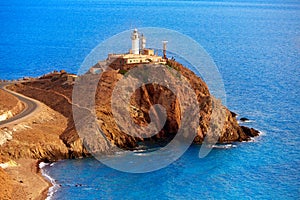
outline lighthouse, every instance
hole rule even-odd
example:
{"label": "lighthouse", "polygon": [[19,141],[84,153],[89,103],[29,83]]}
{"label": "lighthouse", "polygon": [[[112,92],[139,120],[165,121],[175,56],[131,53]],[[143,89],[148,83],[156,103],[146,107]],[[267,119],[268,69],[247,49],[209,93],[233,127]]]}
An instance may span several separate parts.
{"label": "lighthouse", "polygon": [[139,54],[139,37],[137,29],[134,29],[134,30],[131,35],[132,45],[131,53],[134,54]]}
{"label": "lighthouse", "polygon": [[[112,53],[108,54],[107,62],[108,61],[110,61],[110,67],[116,70],[125,70],[127,71],[135,66],[139,64],[166,64],[168,59],[166,55],[167,51],[167,41],[162,41],[163,43],[163,56],[157,56],[159,55],[154,53],[154,49],[148,48],[146,48],[146,37],[135,28],[130,34],[130,37],[132,44],[132,46],[127,53],[119,54]],[[101,66],[97,67],[93,67],[92,72],[92,73],[96,73],[96,70],[102,70]]]}

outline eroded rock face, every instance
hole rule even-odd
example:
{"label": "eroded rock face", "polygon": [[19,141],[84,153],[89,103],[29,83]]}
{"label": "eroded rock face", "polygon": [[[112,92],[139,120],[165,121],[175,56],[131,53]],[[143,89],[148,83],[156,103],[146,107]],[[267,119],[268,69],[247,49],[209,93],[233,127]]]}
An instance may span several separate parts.
{"label": "eroded rock face", "polygon": [[[129,112],[135,123],[141,126],[145,126],[150,123],[149,112],[149,108],[156,104],[161,104],[166,108],[167,114],[167,120],[161,131],[155,136],[148,138],[133,138],[119,130],[114,121],[110,103],[114,87],[123,77],[118,73],[118,70],[111,70],[103,73],[102,77],[99,83],[98,92],[96,96],[96,106],[97,115],[101,120],[106,134],[114,143],[121,147],[132,147],[136,141],[149,141],[162,143],[167,142],[176,134],[181,122],[181,112],[179,104],[175,94],[167,88],[163,86],[155,84],[148,84],[141,87],[133,92],[131,98],[129,107]],[[213,137],[215,133],[217,130],[212,131],[211,121],[214,121],[214,125],[218,126],[220,134],[218,141],[222,143],[226,142],[241,141],[248,140],[250,135],[247,127],[242,128],[238,125],[237,121],[230,111],[219,103],[210,94],[207,85],[198,77],[194,73],[175,61],[169,61],[168,65],[175,69],[186,78],[189,84],[194,91],[196,95],[199,107],[199,123],[197,129],[197,134],[194,140],[194,143],[202,143],[205,136],[207,135]],[[218,113],[213,113],[213,104],[216,108],[217,104],[221,110],[222,114]],[[188,104],[192,102],[184,102]],[[221,116],[222,120],[219,119]]]}
{"label": "eroded rock face", "polygon": [[[97,122],[108,140],[96,140],[92,133],[90,137],[84,138],[85,142],[95,143],[94,147],[100,152],[104,152],[108,150],[110,145],[114,145],[124,149],[136,149],[139,143],[154,145],[164,145],[170,141],[176,134],[178,130],[182,125],[183,121],[181,113],[185,106],[179,102],[178,95],[173,92],[166,86],[154,83],[146,84],[138,88],[131,88],[129,83],[127,90],[131,93],[128,107],[121,107],[118,113],[123,121],[122,125],[127,126],[126,121],[131,120],[138,126],[145,127],[151,122],[151,117],[158,122],[157,126],[161,126],[159,123],[161,115],[156,110],[149,112],[153,105],[160,104],[165,108],[166,114],[166,122],[156,134],[148,137],[136,135],[130,135],[126,133],[124,127],[118,126],[115,120],[111,102],[114,89],[117,85],[126,75],[123,71],[121,72],[117,69],[112,69],[102,73],[96,89],[95,102],[95,107],[89,107],[89,104],[85,105],[87,109],[73,106],[73,109],[83,113],[81,120],[82,124],[90,123],[89,116],[94,109],[97,118]],[[198,103],[198,111],[197,115],[190,115],[190,117],[196,116],[194,143],[201,144],[206,136],[208,136],[208,141],[212,141],[217,137],[219,143],[248,140],[249,138],[257,135],[256,130],[245,127],[240,127],[234,115],[217,100],[210,95],[207,85],[191,71],[175,61],[169,61],[166,69],[171,68],[176,71],[177,75],[173,77],[169,77],[170,82],[176,83],[178,76],[187,81],[190,87],[194,92],[195,98]],[[90,155],[85,148],[76,130],[72,113],[72,93],[73,85],[67,84],[55,74],[55,80],[49,75],[48,79],[16,85],[14,89],[19,92],[43,102],[54,110],[62,114],[67,120],[67,127],[58,136],[68,149],[68,157],[77,157]],[[100,75],[87,74],[79,79],[90,81],[98,81]],[[93,90],[93,87],[84,87],[83,90]],[[178,92],[185,96],[185,88]],[[125,117],[125,112],[129,112],[130,118]],[[187,98],[186,105],[193,103]],[[178,88],[183,86],[178,84]],[[114,104],[117,108],[119,104]],[[221,135],[216,135],[217,131]],[[122,94],[119,98],[123,98]],[[130,66],[134,68],[137,66]]]}
{"label": "eroded rock face", "polygon": [[18,124],[12,124],[6,127],[0,128],[0,135],[8,134],[10,137],[0,145],[0,157],[3,156],[3,158],[11,159],[30,158],[47,161],[55,161],[59,159],[69,158],[68,150],[65,144],[60,140],[59,135],[66,127],[66,119],[60,114],[52,110],[48,107],[44,105],[40,105],[39,111],[34,115],[23,120],[18,122]]}
{"label": "eroded rock face", "polygon": [[15,97],[11,94],[5,91],[0,89],[0,121],[3,121],[12,117],[16,115],[21,112],[24,108],[25,107],[23,103],[21,102]]}

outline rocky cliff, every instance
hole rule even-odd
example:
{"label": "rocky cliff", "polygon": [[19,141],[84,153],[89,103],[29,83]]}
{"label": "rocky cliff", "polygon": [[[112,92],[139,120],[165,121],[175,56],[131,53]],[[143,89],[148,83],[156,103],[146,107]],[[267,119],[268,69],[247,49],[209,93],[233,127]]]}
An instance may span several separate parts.
{"label": "rocky cliff", "polygon": [[[95,102],[95,109],[98,123],[101,129],[112,145],[125,149],[133,149],[137,148],[139,144],[148,145],[164,145],[170,141],[176,134],[182,122],[180,105],[176,95],[166,87],[155,83],[151,83],[144,85],[138,89],[134,90],[130,98],[130,104],[127,109],[133,122],[140,126],[145,126],[151,122],[151,117],[148,110],[155,104],[159,104],[165,107],[166,111],[166,122],[162,127],[158,134],[147,137],[133,136],[126,133],[117,125],[113,116],[111,101],[114,88],[119,81],[127,74],[117,69],[112,69],[102,73],[100,80],[96,89]],[[66,81],[65,76],[65,72],[50,74],[34,81],[14,85],[9,88],[11,89],[42,102],[63,116],[67,121],[66,127],[58,135],[64,146],[62,151],[55,151],[50,154],[47,153],[31,151],[31,157],[41,159],[49,159],[53,160],[54,154],[58,153],[60,158],[71,158],[90,155],[85,149],[82,142],[75,128],[72,112],[72,90],[75,84]],[[224,143],[238,141],[247,141],[251,137],[259,135],[256,130],[239,126],[235,117],[229,110],[220,104],[220,102],[210,95],[207,85],[191,71],[175,61],[169,61],[166,69],[170,68],[174,69],[187,80],[192,89],[194,90],[199,107],[199,111],[197,121],[197,133],[195,136],[194,143],[201,144],[206,136],[213,137],[214,132],[212,128],[219,124],[223,125],[219,128],[220,136],[217,142]],[[213,117],[218,114],[212,112],[215,106],[222,108],[223,118]],[[82,79],[95,80],[99,79],[99,75],[86,74]],[[106,140],[100,150],[105,151],[108,144]],[[213,126],[210,124],[212,120],[214,122]],[[131,66],[133,68],[139,66]],[[83,117],[82,121],[86,120]]]}
{"label": "rocky cliff", "polygon": [[[148,144],[156,144],[154,143],[164,144],[171,140],[177,132],[181,124],[181,109],[177,98],[178,94],[175,94],[166,87],[156,84],[147,84],[134,91],[135,90],[127,87],[133,84],[130,83],[126,85],[127,91],[133,91],[128,108],[130,115],[134,122],[140,126],[145,126],[151,122],[149,114],[149,110],[153,105],[158,104],[162,105],[166,110],[167,117],[166,122],[161,130],[155,136],[143,138],[139,137],[131,137],[124,132],[116,125],[111,106],[113,91],[116,85],[123,77],[124,72],[119,69],[105,71],[102,75],[97,88],[96,97],[96,111],[99,121],[101,121],[100,125],[106,136],[118,146],[124,148],[135,148],[138,142]],[[205,136],[212,137],[213,133],[210,122],[214,120],[215,125],[221,124],[218,142],[223,143],[238,141],[246,141],[259,134],[256,130],[239,126],[236,119],[233,114],[211,95],[205,82],[198,77],[191,71],[179,63],[172,61],[168,61],[166,68],[170,67],[176,70],[180,75],[184,76],[195,93],[198,101],[199,107],[197,134],[193,142],[201,145]],[[212,116],[217,114],[212,112],[213,106],[219,106],[223,112],[222,119]],[[162,76],[165,80],[167,75],[160,72],[154,76]],[[119,111],[121,117],[124,116],[122,108]],[[126,126],[127,119],[123,119],[124,123],[122,125]],[[132,68],[140,66],[134,65]],[[184,102],[188,104],[192,102]]]}
{"label": "rocky cliff", "polygon": [[0,90],[0,97],[1,95],[0,102],[0,121],[2,121],[8,119],[21,112],[24,108],[24,104],[21,102],[15,97],[7,92]]}
{"label": "rocky cliff", "polygon": [[59,137],[61,133],[65,130],[67,122],[65,118],[59,113],[54,111],[48,107],[42,104],[38,106],[40,107],[39,112],[34,115],[23,120],[19,120],[17,124],[11,124],[0,128],[0,135],[3,136],[8,135],[7,140],[0,144],[0,157],[10,160],[9,159],[31,158],[39,160],[54,161],[60,159],[68,158],[68,150],[66,146]]}

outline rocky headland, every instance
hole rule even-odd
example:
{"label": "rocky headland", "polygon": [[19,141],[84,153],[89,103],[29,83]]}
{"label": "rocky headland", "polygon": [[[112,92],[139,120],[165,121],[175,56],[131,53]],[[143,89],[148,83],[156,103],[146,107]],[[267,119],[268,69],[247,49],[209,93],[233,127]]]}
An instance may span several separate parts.
{"label": "rocky headland", "polygon": [[[84,146],[76,130],[72,112],[72,93],[74,85],[74,81],[70,80],[68,72],[62,71],[60,72],[54,72],[33,80],[18,83],[8,86],[8,89],[32,98],[41,102],[41,111],[36,115],[28,119],[21,123],[0,127],[0,134],[4,134],[11,133],[12,138],[3,144],[0,149],[1,162],[4,163],[12,160],[17,161],[24,158],[42,161],[55,161],[61,159],[77,158],[91,156]],[[170,141],[175,135],[181,124],[180,107],[175,95],[165,87],[155,84],[148,84],[134,91],[130,101],[129,113],[135,123],[141,126],[147,125],[150,121],[149,110],[152,105],[157,104],[163,105],[166,109],[167,118],[165,124],[158,134],[147,138],[128,135],[117,126],[113,117],[111,105],[111,99],[115,85],[126,75],[126,71],[115,68],[113,68],[102,73],[101,77],[96,90],[95,101],[95,109],[98,123],[106,137],[112,145],[115,145],[122,149],[131,150],[138,148],[141,143],[146,146],[155,144],[164,145]],[[219,143],[227,143],[241,141],[247,141],[252,137],[257,136],[259,132],[254,129],[239,125],[236,119],[235,114],[223,106],[211,95],[205,82],[195,75],[193,72],[177,62],[171,60],[167,62],[167,67],[174,69],[187,80],[196,95],[199,106],[199,117],[197,127],[197,133],[194,139],[194,144],[201,144],[206,136],[209,137],[212,132],[210,129],[210,121],[213,117],[212,108],[217,105],[222,107],[224,111],[223,125],[220,130]],[[0,178],[10,180],[10,185],[17,185],[21,188],[22,184],[12,173],[8,173],[15,178],[9,178],[0,167]],[[92,80],[99,79],[99,75],[88,73],[79,78]],[[104,142],[100,150],[105,153],[108,144]],[[12,194],[13,189],[9,188],[4,193]],[[7,110],[12,110],[17,103],[15,103]],[[127,70],[131,68],[140,67],[131,65]],[[6,102],[0,102],[6,106]]]}
{"label": "rocky headland", "polygon": [[[124,76],[124,73],[118,69],[113,69],[103,72],[97,88],[95,100],[95,109],[99,125],[109,140],[114,144],[123,149],[133,149],[137,147],[139,143],[147,140],[153,143],[167,141],[174,136],[180,125],[180,109],[173,93],[166,88],[153,84],[149,84],[141,88],[134,93],[131,98],[131,108],[129,111],[131,116],[138,125],[144,125],[149,123],[149,108],[154,104],[161,104],[167,108],[167,118],[166,123],[161,131],[155,136],[146,139],[131,136],[121,131],[115,123],[112,113],[110,101],[114,87],[119,80]],[[85,149],[76,131],[72,113],[72,91],[74,83],[67,81],[67,72],[60,72],[46,75],[34,81],[20,83],[12,85],[8,88],[24,95],[40,101],[64,119],[58,121],[66,121],[66,127],[61,127],[56,133],[60,142],[55,141],[54,144],[58,144],[64,148],[52,148],[48,149],[38,148],[25,154],[23,148],[13,148],[12,144],[14,140],[9,142],[5,145],[10,147],[14,152],[9,151],[2,147],[1,152],[2,155],[8,154],[13,158],[18,158],[27,157],[52,161],[63,158],[72,158],[89,156],[89,153]],[[199,125],[197,135],[194,140],[194,143],[201,144],[205,136],[207,135],[212,112],[212,107],[216,100],[210,94],[207,85],[191,71],[175,61],[169,61],[168,65],[177,70],[187,79],[194,90],[200,106],[199,121]],[[259,135],[257,131],[244,126],[240,126],[231,111],[224,107],[225,113],[224,125],[223,125],[218,143],[226,143],[238,141],[247,141],[251,137]],[[89,74],[85,74],[85,78],[89,79],[98,78],[99,75]],[[40,141],[42,144],[42,137]],[[47,135],[53,135],[48,133]]]}

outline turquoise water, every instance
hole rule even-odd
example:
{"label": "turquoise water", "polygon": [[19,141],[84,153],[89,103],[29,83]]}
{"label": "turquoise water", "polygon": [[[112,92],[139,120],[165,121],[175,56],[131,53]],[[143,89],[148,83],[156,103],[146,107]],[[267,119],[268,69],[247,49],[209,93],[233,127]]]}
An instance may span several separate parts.
{"label": "turquoise water", "polygon": [[131,174],[115,171],[92,159],[86,159],[61,161],[45,168],[45,172],[55,179],[57,184],[61,185],[53,195],[52,199],[238,199],[300,199],[300,193],[300,133],[299,129],[300,107],[300,4],[298,0],[290,1],[242,1],[176,1],[105,1],[56,0],[44,1],[13,1],[0,2],[1,39],[0,44],[0,79],[15,79],[25,76],[38,76],[50,71],[63,68],[71,72],[76,72],[84,58],[97,44],[115,34],[133,27],[145,27],[149,26],[162,27],[176,30],[193,38],[201,44],[213,58],[222,75],[227,95],[227,106],[241,116],[253,119],[247,125],[258,129],[264,133],[253,142],[237,144],[237,147],[229,149],[216,149],[203,159],[198,158],[199,146],[193,146],[178,160],[170,166],[155,172],[144,174]]}

